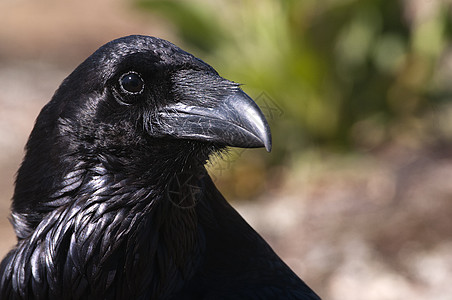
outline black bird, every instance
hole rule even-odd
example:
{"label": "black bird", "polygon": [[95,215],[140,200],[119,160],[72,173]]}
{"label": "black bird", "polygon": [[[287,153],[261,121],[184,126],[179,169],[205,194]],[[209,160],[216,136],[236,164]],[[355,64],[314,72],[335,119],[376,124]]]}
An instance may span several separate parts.
{"label": "black bird", "polygon": [[107,43],[88,58],[65,79],[50,101],[41,111],[28,141],[24,160],[17,174],[11,218],[19,242],[0,265],[0,299],[320,299],[277,255],[269,246],[226,201],[216,188],[203,166],[210,156],[230,146],[271,148],[271,138],[268,124],[256,104],[234,83],[223,78],[209,65],[165,40],[146,36],[129,36]]}

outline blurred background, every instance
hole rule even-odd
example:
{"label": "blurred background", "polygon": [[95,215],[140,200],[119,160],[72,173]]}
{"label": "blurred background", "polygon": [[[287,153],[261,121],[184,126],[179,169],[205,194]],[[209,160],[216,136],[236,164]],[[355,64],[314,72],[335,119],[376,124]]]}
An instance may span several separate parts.
{"label": "blurred background", "polygon": [[275,0],[211,1],[95,0],[89,2],[48,0],[1,0],[0,8],[0,256],[4,256],[16,240],[7,219],[15,174],[23,156],[23,148],[39,111],[65,77],[83,60],[100,46],[112,39],[129,34],[147,34],[167,39],[209,63],[224,77],[243,84],[243,88],[259,105],[269,120],[273,135],[273,151],[233,149],[226,156],[213,158],[208,168],[218,187],[249,222],[265,237],[280,256],[324,299],[452,299],[452,110],[452,20],[450,0],[323,0]]}

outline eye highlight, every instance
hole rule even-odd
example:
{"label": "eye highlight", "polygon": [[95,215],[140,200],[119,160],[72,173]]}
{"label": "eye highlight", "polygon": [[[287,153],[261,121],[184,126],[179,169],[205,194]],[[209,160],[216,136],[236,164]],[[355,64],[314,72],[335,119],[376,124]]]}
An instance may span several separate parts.
{"label": "eye highlight", "polygon": [[143,92],[144,88],[144,81],[141,76],[137,73],[133,71],[124,74],[120,77],[119,82],[121,88],[123,92],[130,94],[139,94]]}

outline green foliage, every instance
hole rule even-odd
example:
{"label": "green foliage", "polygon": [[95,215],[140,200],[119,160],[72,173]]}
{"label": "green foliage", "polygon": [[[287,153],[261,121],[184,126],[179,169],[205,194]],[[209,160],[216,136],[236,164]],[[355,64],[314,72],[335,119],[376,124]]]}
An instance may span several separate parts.
{"label": "green foliage", "polygon": [[307,0],[255,0],[231,1],[137,0],[138,7],[151,13],[162,15],[172,22],[189,50],[213,65],[223,76],[245,84],[242,88],[256,99],[264,91],[273,108],[282,112],[272,116],[271,124],[278,158],[285,152],[297,151],[308,145],[316,145],[339,148],[359,146],[366,148],[374,147],[391,137],[392,127],[404,128],[412,134],[412,129],[431,107],[435,99],[449,100],[448,84],[435,79],[434,75],[439,67],[438,60],[443,56],[452,36],[449,7],[441,1],[430,1],[438,4],[422,17],[410,15],[410,9],[404,6],[418,1],[352,0],[327,0],[323,1]]}

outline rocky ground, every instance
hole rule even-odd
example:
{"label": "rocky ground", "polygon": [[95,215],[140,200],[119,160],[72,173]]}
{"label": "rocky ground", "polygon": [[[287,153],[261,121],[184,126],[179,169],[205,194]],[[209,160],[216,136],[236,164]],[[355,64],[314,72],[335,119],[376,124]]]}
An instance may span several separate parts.
{"label": "rocky ground", "polygon": [[317,159],[312,163],[305,161],[305,165],[295,167],[296,171],[288,173],[284,186],[251,205],[238,205],[239,210],[270,242],[292,267],[327,299],[451,299],[452,289],[448,282],[452,275],[452,182],[452,156],[450,150],[434,149],[413,152],[399,149],[388,149],[384,155],[360,158],[330,158],[322,162]]}

